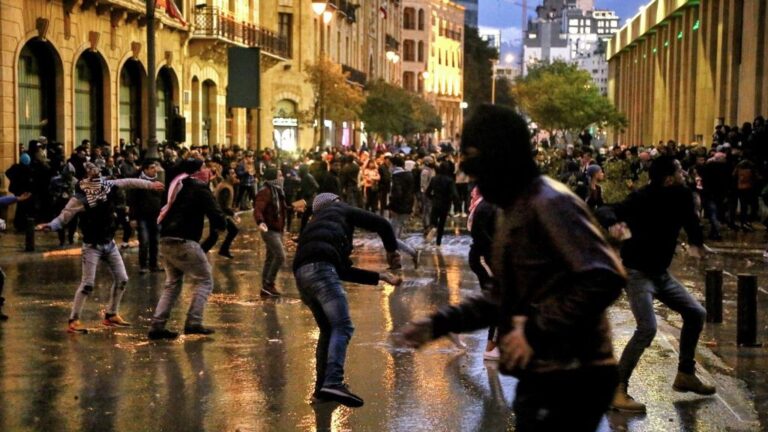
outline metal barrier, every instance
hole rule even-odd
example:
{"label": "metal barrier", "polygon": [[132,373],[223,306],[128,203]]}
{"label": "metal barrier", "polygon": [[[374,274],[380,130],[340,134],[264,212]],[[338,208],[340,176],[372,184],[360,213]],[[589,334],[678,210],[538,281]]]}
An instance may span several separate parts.
{"label": "metal barrier", "polygon": [[705,305],[707,314],[706,321],[710,323],[723,323],[723,292],[722,288],[723,282],[723,270],[711,269],[706,270],[705,289]]}

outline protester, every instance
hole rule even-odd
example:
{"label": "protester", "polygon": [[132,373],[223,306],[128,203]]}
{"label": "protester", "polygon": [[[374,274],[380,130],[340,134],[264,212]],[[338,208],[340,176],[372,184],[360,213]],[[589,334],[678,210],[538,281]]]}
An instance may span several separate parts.
{"label": "protester", "polygon": [[262,273],[262,285],[260,293],[261,297],[273,297],[282,295],[275,287],[276,276],[285,259],[285,251],[282,240],[282,236],[285,228],[287,205],[282,187],[283,175],[275,166],[267,166],[263,175],[265,181],[264,185],[256,196],[253,213],[254,219],[260,230],[262,239],[266,247],[266,255]]}
{"label": "protester", "polygon": [[650,184],[629,196],[627,200],[603,211],[605,220],[615,230],[624,228],[617,224],[624,222],[632,236],[623,243],[621,255],[629,277],[626,293],[638,327],[623,351],[619,364],[619,375],[620,383],[612,405],[615,409],[632,412],[645,412],[645,405],[634,400],[627,392],[631,375],[644,351],[652,343],[657,327],[653,304],[655,298],[682,316],[683,324],[681,332],[678,371],[673,386],[676,391],[710,395],[715,393],[715,387],[702,382],[695,374],[695,349],[705,321],[706,311],[681,283],[669,274],[668,269],[674,255],[679,232],[683,227],[688,235],[689,253],[697,258],[703,255],[703,233],[695,210],[692,192],[684,186],[683,170],[678,161],[668,156],[660,156],[650,166]]}
{"label": "protester", "polygon": [[618,296],[625,281],[625,273],[618,258],[597,229],[584,202],[555,181],[539,174],[532,154],[527,123],[517,113],[504,107],[481,105],[465,124],[461,142],[464,173],[475,178],[484,199],[499,206],[504,213],[495,230],[493,270],[500,284],[500,298],[476,297],[455,306],[445,307],[430,317],[414,322],[403,331],[404,339],[414,347],[451,332],[467,332],[499,323],[500,371],[518,376],[514,408],[517,431],[592,431],[596,429],[613,396],[617,381],[616,365],[605,310]]}
{"label": "protester", "polygon": [[[158,272],[163,270],[158,261],[159,229],[157,223],[157,219],[163,204],[163,195],[162,191],[136,189],[131,191],[127,195],[127,202],[129,209],[129,219],[137,229],[139,242],[139,273]],[[157,175],[157,163],[153,160],[145,160],[142,164],[139,179],[154,182],[159,181]]]}
{"label": "protester", "polygon": [[293,270],[302,300],[311,310],[320,331],[316,352],[316,379],[313,396],[317,400],[332,400],[350,407],[363,406],[363,399],[350,391],[344,381],[344,368],[347,346],[354,330],[350,315],[347,297],[342,285],[341,280],[368,285],[376,285],[381,280],[398,286],[403,279],[390,274],[381,274],[354,267],[350,258],[352,251],[354,229],[358,227],[375,232],[382,238],[390,266],[399,259],[396,239],[391,226],[387,220],[377,215],[340,202],[338,195],[329,193],[320,193],[313,202],[313,218],[301,235],[293,264]]}
{"label": "protester", "polygon": [[[216,200],[226,217],[226,226],[227,234],[222,244],[219,249],[218,254],[223,257],[233,259],[230,248],[232,243],[239,232],[238,225],[241,219],[236,215],[237,208],[234,200],[235,196],[234,188],[238,184],[239,180],[235,168],[226,168],[224,171],[224,177],[221,182],[217,185],[214,195]],[[209,230],[209,235],[201,244],[202,250],[206,253],[218,242],[219,235],[217,230]]]}
{"label": "protester", "polygon": [[194,284],[194,294],[185,320],[184,333],[210,335],[216,331],[203,325],[203,314],[208,297],[213,289],[213,279],[210,264],[199,243],[202,234],[205,216],[209,219],[210,230],[223,230],[226,226],[225,215],[215,200],[208,186],[208,174],[201,170],[203,162],[198,159],[186,159],[179,166],[181,173],[175,177],[168,188],[168,201],[157,218],[160,225],[160,249],[166,273],[165,288],[154,311],[148,336],[151,339],[175,339],[179,333],[165,329],[173,306],[181,291],[185,274],[189,275]]}
{"label": "protester", "polygon": [[76,193],[57,217],[47,224],[40,224],[37,228],[44,231],[57,231],[63,229],[75,215],[79,215],[83,243],[82,254],[82,280],[76,292],[67,328],[68,333],[87,333],[87,329],[80,320],[86,299],[93,292],[97,267],[100,261],[105,261],[109,267],[113,280],[109,301],[102,324],[106,326],[128,327],[130,323],[124,320],[118,313],[119,305],[124,294],[128,278],[122,258],[114,241],[117,195],[119,189],[148,189],[160,191],[164,189],[163,183],[137,179],[128,179],[108,180],[101,177],[99,168],[93,163],[85,162],[85,178],[78,183]]}
{"label": "protester", "polygon": [[[6,207],[15,203],[27,201],[31,196],[30,192],[26,192],[18,196],[14,195],[9,195],[0,197],[0,208]],[[2,312],[2,308],[5,302],[5,298],[2,296],[5,284],[6,276],[0,267],[0,321],[6,321],[9,317]],[[5,224],[3,220],[3,225],[2,230],[6,229],[5,228]]]}

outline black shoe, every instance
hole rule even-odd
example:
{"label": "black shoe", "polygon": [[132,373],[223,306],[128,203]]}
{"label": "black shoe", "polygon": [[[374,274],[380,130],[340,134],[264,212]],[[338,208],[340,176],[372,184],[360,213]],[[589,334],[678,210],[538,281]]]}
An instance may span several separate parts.
{"label": "black shoe", "polygon": [[149,272],[149,269],[145,267],[141,267],[139,270],[139,274],[145,274]]}
{"label": "black shoe", "polygon": [[214,334],[215,330],[211,328],[205,327],[201,325],[193,325],[189,326],[184,326],[184,334],[198,334],[207,335]]}
{"label": "black shoe", "polygon": [[317,393],[320,399],[332,400],[349,407],[354,408],[363,406],[364,400],[358,396],[349,391],[346,385],[340,385],[342,386],[324,387]]}
{"label": "black shoe", "polygon": [[275,287],[270,285],[263,285],[260,292],[261,297],[277,297],[281,296],[281,292],[277,291]]}
{"label": "black shoe", "polygon": [[218,255],[229,259],[233,259],[233,255],[228,251],[220,251],[219,250]]}
{"label": "black shoe", "polygon": [[164,328],[156,329],[152,329],[148,332],[148,336],[150,340],[173,339],[175,339],[180,335],[176,332],[170,331]]}
{"label": "black shoe", "polygon": [[164,268],[159,266],[154,266],[156,267],[150,267],[150,272],[155,273],[160,272],[164,272],[165,270]]}

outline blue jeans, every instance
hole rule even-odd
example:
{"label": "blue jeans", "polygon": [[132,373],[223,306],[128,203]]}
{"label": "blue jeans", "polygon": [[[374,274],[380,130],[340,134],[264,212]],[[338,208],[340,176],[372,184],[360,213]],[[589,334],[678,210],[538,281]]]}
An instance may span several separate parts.
{"label": "blue jeans", "polygon": [[302,300],[310,309],[320,330],[316,351],[316,375],[315,392],[324,387],[332,387],[342,385],[344,378],[344,369],[347,347],[354,331],[354,327],[351,320],[347,298],[336,270],[330,263],[319,262],[304,265],[295,271],[295,275],[298,287]]}
{"label": "blue jeans", "polygon": [[282,242],[282,233],[277,231],[269,231],[260,233],[266,246],[266,255],[262,275],[262,282],[265,287],[273,287],[278,272],[285,260],[285,251]]}
{"label": "blue jeans", "polygon": [[627,268],[628,280],[626,290],[631,309],[637,324],[635,332],[622,353],[619,364],[619,375],[621,383],[627,385],[632,373],[645,349],[650,345],[657,331],[657,324],[653,306],[654,299],[658,299],[662,303],[674,311],[681,314],[683,321],[680,339],[679,371],[692,374],[695,370],[695,350],[706,316],[706,311],[696,299],[674,278],[667,272],[657,275],[652,275],[633,269]]}
{"label": "blue jeans", "polygon": [[113,279],[109,303],[105,312],[116,315],[123,295],[128,278],[122,257],[114,241],[105,244],[83,244],[82,251],[82,273],[81,282],[75,294],[70,319],[79,319],[81,315],[86,298],[92,293],[95,285],[95,277],[99,261],[104,260],[107,264]]}

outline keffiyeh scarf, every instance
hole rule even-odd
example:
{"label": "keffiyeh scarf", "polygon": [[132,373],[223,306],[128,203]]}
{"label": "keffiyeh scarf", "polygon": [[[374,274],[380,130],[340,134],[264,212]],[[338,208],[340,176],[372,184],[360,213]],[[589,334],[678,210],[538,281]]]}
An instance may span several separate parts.
{"label": "keffiyeh scarf", "polygon": [[84,194],[89,207],[93,207],[100,202],[106,202],[109,194],[113,186],[113,184],[101,177],[94,178],[81,180],[78,185],[80,189]]}

